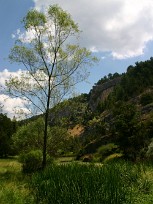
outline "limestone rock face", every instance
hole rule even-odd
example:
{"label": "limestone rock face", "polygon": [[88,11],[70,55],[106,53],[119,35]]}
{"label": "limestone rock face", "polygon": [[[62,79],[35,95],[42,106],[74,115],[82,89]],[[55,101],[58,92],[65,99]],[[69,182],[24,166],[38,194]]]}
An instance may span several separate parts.
{"label": "limestone rock face", "polygon": [[99,102],[103,102],[107,99],[108,95],[112,92],[115,86],[120,83],[121,79],[121,77],[117,77],[117,78],[110,80],[102,84],[93,86],[92,91],[91,89],[90,96],[89,105],[92,111],[94,111],[97,107],[99,103]]}

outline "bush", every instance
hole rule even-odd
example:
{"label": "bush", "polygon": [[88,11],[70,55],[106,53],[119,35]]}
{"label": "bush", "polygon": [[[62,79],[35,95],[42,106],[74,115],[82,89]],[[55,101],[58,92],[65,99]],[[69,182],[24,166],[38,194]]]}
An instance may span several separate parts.
{"label": "bush", "polygon": [[100,155],[107,156],[113,153],[118,147],[118,146],[113,143],[109,143],[109,144],[104,145],[98,148],[98,152]]}
{"label": "bush", "polygon": [[84,157],[83,155],[82,161],[85,162],[92,162],[93,158],[92,155],[85,155]]}
{"label": "bush", "polygon": [[103,162],[107,163],[112,162],[116,162],[122,159],[123,155],[122,153],[114,153],[110,155],[105,158]]}
{"label": "bush", "polygon": [[97,150],[97,151],[94,155],[94,161],[97,162],[101,162],[107,157],[110,155],[115,154],[113,153],[117,153],[118,147],[118,146],[113,143],[110,143],[99,147]]}
{"label": "bush", "polygon": [[146,156],[148,160],[152,161],[153,159],[153,140],[152,140],[148,147],[148,149],[146,153]]}
{"label": "bush", "polygon": [[22,164],[23,172],[26,173],[31,173],[36,171],[40,169],[41,169],[42,163],[42,152],[39,150],[31,150],[30,152],[21,154],[19,157],[19,162],[23,163]]}
{"label": "bush", "polygon": [[152,93],[148,92],[150,93],[146,93],[141,96],[140,101],[141,105],[143,105],[144,106],[153,102],[153,98]]}

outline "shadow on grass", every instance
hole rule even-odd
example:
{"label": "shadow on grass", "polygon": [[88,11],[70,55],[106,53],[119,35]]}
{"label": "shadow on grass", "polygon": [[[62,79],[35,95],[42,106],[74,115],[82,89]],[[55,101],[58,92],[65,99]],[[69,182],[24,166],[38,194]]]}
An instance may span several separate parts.
{"label": "shadow on grass", "polygon": [[17,158],[11,157],[7,158],[8,159],[4,158],[1,158],[0,161],[0,178],[1,178],[0,180],[3,181],[20,180],[18,181],[22,180],[23,175],[21,171],[21,164],[15,159]]}
{"label": "shadow on grass", "polygon": [[14,158],[2,158],[4,159],[0,159],[0,204],[31,204],[33,203],[33,199],[32,195],[29,195],[29,189],[27,184],[28,178],[29,180],[28,176],[23,174],[21,170],[21,164]]}

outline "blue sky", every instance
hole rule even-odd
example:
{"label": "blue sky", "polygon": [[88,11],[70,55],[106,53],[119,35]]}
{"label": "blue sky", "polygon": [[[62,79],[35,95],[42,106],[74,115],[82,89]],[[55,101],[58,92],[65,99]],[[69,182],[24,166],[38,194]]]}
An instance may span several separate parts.
{"label": "blue sky", "polygon": [[15,65],[9,64],[9,63],[7,59],[11,48],[13,47],[14,43],[14,41],[11,36],[14,32],[15,33],[18,28],[22,28],[22,26],[21,21],[26,14],[29,9],[34,6],[34,3],[30,0],[12,0],[14,1],[8,0],[1,0],[0,11],[0,23],[1,27],[0,38],[0,71],[3,71],[3,69],[7,69],[11,71],[17,70],[19,68],[14,64]]}
{"label": "blue sky", "polygon": [[[121,73],[125,72],[128,66],[136,63],[134,62],[147,60],[153,56],[153,0],[94,0],[96,1],[82,0],[73,1],[71,0],[1,0],[0,13],[0,24],[1,28],[0,35],[0,84],[4,83],[6,77],[12,72],[18,72],[18,70],[24,68],[16,64],[10,64],[7,58],[9,54],[10,50],[13,46],[15,41],[11,36],[17,32],[17,29],[23,30],[21,21],[28,11],[29,9],[34,8],[43,11],[48,5],[56,3],[60,5],[64,9],[71,13],[72,18],[77,22],[82,32],[80,36],[80,44],[93,51],[94,54],[100,59],[99,63],[89,69],[90,75],[88,79],[88,83],[82,83],[77,86],[77,92],[82,93],[88,93],[94,84],[105,75],[116,72]],[[0,95],[0,102],[4,104],[4,96]],[[5,106],[13,102],[11,100],[7,103],[5,100]],[[5,108],[7,113],[12,110]]]}

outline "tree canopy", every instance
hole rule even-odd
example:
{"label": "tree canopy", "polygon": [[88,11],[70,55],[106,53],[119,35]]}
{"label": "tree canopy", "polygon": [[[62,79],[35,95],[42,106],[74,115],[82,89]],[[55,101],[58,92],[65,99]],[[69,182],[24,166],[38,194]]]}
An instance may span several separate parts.
{"label": "tree canopy", "polygon": [[16,131],[15,122],[16,121],[11,121],[10,117],[9,119],[5,114],[0,113],[0,157],[5,157],[9,155],[13,154],[12,145],[12,136],[15,131]]}
{"label": "tree canopy", "polygon": [[[88,74],[86,67],[91,65],[97,60],[87,48],[81,48],[78,44],[79,30],[78,26],[73,20],[69,14],[63,10],[58,5],[54,5],[49,7],[47,12],[45,14],[36,10],[29,11],[23,20],[25,31],[25,35],[20,37],[12,49],[9,57],[12,62],[16,62],[24,65],[25,69],[19,77],[13,77],[5,84],[7,85],[9,94],[13,97],[21,97],[25,102],[25,104],[29,111],[27,113],[35,112],[35,114],[40,112],[44,113],[44,122],[45,120],[44,133],[43,158],[43,167],[46,163],[47,130],[49,113],[49,109],[61,101],[66,94],[70,93],[75,84],[87,78]],[[77,42],[74,44],[71,42]]]}

